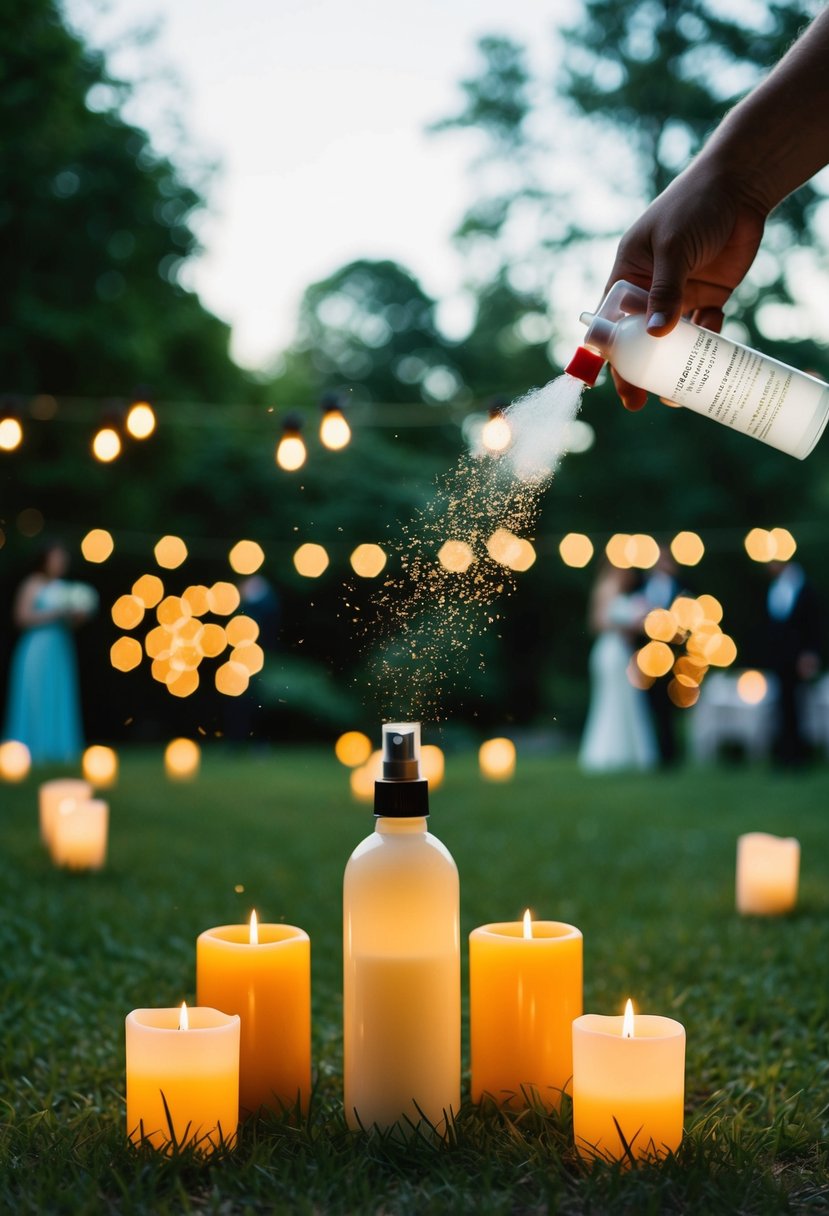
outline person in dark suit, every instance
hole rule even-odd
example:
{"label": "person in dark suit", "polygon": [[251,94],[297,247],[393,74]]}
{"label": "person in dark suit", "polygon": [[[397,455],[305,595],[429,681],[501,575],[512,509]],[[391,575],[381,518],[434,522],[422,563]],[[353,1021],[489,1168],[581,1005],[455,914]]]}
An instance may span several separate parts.
{"label": "person in dark suit", "polygon": [[809,745],[804,733],[803,710],[803,687],[818,674],[821,663],[821,618],[820,605],[816,591],[808,581],[801,566],[794,562],[771,561],[767,567],[771,582],[766,596],[767,640],[768,653],[766,666],[776,675],[779,683],[779,702],[777,728],[774,749],[774,760],[785,765],[796,765],[804,762],[809,756]]}

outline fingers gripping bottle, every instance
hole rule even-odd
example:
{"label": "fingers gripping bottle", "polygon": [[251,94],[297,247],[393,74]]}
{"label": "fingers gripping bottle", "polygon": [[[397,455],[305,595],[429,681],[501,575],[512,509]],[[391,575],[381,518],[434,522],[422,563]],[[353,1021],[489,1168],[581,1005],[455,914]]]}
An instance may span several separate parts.
{"label": "fingers gripping bottle", "polygon": [[646,332],[647,291],[621,280],[613,285],[596,313],[583,313],[580,319],[588,326],[584,341],[565,371],[592,387],[605,360],[627,381],[679,406],[691,409],[800,459],[806,458],[820,438],[829,416],[829,384],[683,319],[664,337],[654,337]]}
{"label": "fingers gripping bottle", "polygon": [[459,887],[456,865],[444,845],[427,831],[428,782],[420,776],[420,728],[418,723],[383,724],[383,777],[375,783],[375,831],[356,848],[347,865],[344,878],[344,1103],[349,1127],[391,1129],[396,1123],[406,1136],[424,1119],[443,1136],[460,1102],[460,978]]}

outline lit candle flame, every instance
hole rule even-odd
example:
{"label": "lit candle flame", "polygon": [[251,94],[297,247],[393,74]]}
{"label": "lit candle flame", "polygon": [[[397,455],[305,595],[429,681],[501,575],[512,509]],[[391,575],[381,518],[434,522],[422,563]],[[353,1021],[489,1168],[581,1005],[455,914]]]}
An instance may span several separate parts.
{"label": "lit candle flame", "polygon": [[623,1022],[622,1033],[623,1038],[634,1038],[634,1013],[631,999],[628,999],[626,1003]]}
{"label": "lit candle flame", "polygon": [[525,910],[523,918],[523,937],[526,939],[533,939],[531,914],[529,908]]}
{"label": "lit candle flame", "polygon": [[179,1018],[179,1030],[189,1030],[189,1017],[186,1002],[182,1002]]}
{"label": "lit candle flame", "polygon": [[257,913],[253,909],[250,916],[249,931],[249,944],[254,945],[259,945],[258,924]]}

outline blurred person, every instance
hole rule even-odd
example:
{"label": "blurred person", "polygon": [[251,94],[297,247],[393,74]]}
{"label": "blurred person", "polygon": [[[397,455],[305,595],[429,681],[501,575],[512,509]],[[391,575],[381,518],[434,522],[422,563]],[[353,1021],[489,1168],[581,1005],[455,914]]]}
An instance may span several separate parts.
{"label": "blurred person", "polygon": [[[769,212],[829,162],[829,7],[820,13],[762,82],[725,116],[694,160],[649,206],[621,239],[607,287],[622,278],[649,290],[647,330],[656,337],[669,333],[682,315],[718,333],[723,321],[723,306],[755,260]],[[623,405],[634,411],[645,405],[646,392],[613,374]]]}
{"label": "blurred person", "polygon": [[34,763],[70,763],[78,760],[84,747],[76,654],[72,630],[91,616],[97,604],[97,594],[86,584],[67,582],[65,578],[69,565],[69,553],[60,542],[47,542],[37,556],[30,572],[22,581],[16,593],[12,608],[13,623],[22,632],[11,655],[4,737],[26,743]]}
{"label": "blurred person", "polygon": [[645,694],[629,682],[628,667],[634,654],[634,640],[641,631],[648,606],[641,589],[641,581],[636,570],[618,568],[607,562],[599,574],[591,594],[589,606],[589,627],[596,636],[589,658],[590,686],[590,704],[579,753],[579,764],[585,771],[592,772],[652,768],[658,763],[658,748]]}
{"label": "blurred person", "polygon": [[821,629],[821,609],[817,593],[806,577],[802,567],[796,562],[770,561],[767,566],[771,582],[766,595],[767,643],[766,667],[777,675],[779,689],[778,712],[773,754],[778,764],[794,766],[804,763],[809,758],[810,748],[805,732],[804,694],[808,683],[814,680],[820,669]]}

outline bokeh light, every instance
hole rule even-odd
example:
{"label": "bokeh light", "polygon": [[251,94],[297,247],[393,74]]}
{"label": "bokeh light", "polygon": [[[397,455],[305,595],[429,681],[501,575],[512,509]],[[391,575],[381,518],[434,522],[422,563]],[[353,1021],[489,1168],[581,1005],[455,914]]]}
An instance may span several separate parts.
{"label": "bokeh light", "polygon": [[196,742],[188,738],[180,737],[170,741],[165,749],[164,756],[165,771],[169,779],[176,781],[187,781],[192,780],[198,775],[201,758],[201,749]]}
{"label": "bokeh light", "polygon": [[171,673],[166,682],[167,688],[171,695],[181,698],[186,698],[195,692],[200,683],[198,671],[193,669],[186,670],[179,672],[173,668],[171,659]]}
{"label": "bokeh light", "polygon": [[256,572],[262,565],[265,559],[265,554],[263,549],[256,541],[242,539],[230,551],[228,557],[229,563],[233,571],[240,576],[248,576]]}
{"label": "bokeh light", "polygon": [[705,548],[702,540],[696,532],[686,531],[680,531],[672,540],[670,546],[671,553],[674,559],[678,564],[686,566],[696,566],[704,556]]}
{"label": "bokeh light", "polygon": [[233,648],[229,660],[244,667],[249,676],[258,674],[263,669],[265,656],[262,648],[255,642],[245,642]]}
{"label": "bokeh light", "polygon": [[182,626],[191,616],[191,611],[188,604],[183,598],[171,595],[164,598],[158,605],[156,609],[156,615],[158,622],[168,630],[173,631]]}
{"label": "bokeh light", "polygon": [[670,610],[677,623],[679,630],[688,633],[703,622],[705,618],[705,613],[698,600],[685,596],[677,596],[671,605]]}
{"label": "bokeh light", "polygon": [[638,659],[639,653],[637,650],[631,657],[627,665],[626,671],[626,675],[629,682],[633,687],[642,690],[647,690],[654,684],[654,677],[646,675],[641,669],[638,664]]}
{"label": "bokeh light", "polygon": [[769,531],[759,528],[752,528],[745,537],[744,544],[747,554],[755,562],[767,562],[775,558],[776,546],[774,539]]}
{"label": "bokeh light", "polygon": [[697,603],[702,611],[704,619],[713,623],[718,623],[722,620],[723,610],[721,603],[713,596],[708,594],[701,594],[697,599]]}
{"label": "bokeh light", "polygon": [[740,698],[745,704],[756,705],[763,701],[768,691],[768,681],[762,672],[755,670],[746,670],[739,675],[737,682],[737,691]]}
{"label": "bokeh light", "polygon": [[163,568],[170,569],[178,568],[187,558],[188,552],[185,542],[179,537],[174,535],[165,535],[154,545],[154,554],[157,564]]}
{"label": "bokeh light", "polygon": [[496,782],[510,780],[514,774],[516,766],[516,749],[514,743],[507,737],[497,737],[488,740],[481,744],[478,755],[481,775],[487,780]]}
{"label": "bokeh light", "polygon": [[142,603],[145,609],[153,609],[159,604],[164,594],[164,585],[161,579],[153,574],[144,574],[137,579],[132,587],[132,595]]}
{"label": "bokeh light", "polygon": [[228,621],[225,630],[227,641],[232,646],[237,646],[247,643],[256,642],[260,632],[258,623],[251,617],[244,615],[239,615]]}
{"label": "bokeh light", "polygon": [[687,709],[694,705],[699,698],[700,690],[698,685],[681,681],[676,677],[667,684],[667,695],[674,705],[682,709]]}
{"label": "bokeh light", "polygon": [[342,733],[336,741],[334,750],[337,760],[346,767],[352,768],[363,765],[367,762],[372,750],[372,744],[370,738],[362,732],[354,730]]}
{"label": "bokeh light", "polygon": [[314,578],[320,577],[329,565],[329,557],[323,546],[310,542],[306,542],[297,549],[293,556],[293,563],[298,573],[303,577]]}
{"label": "bokeh light", "polygon": [[574,568],[583,568],[590,562],[594,553],[594,546],[587,535],[579,533],[567,533],[559,544],[559,553],[562,560],[567,566]]}
{"label": "bokeh light", "polygon": [[475,556],[473,550],[466,542],[459,540],[447,540],[441,547],[437,555],[440,565],[447,571],[451,573],[464,573],[475,561]]}
{"label": "bokeh light", "polygon": [[121,596],[116,600],[111,609],[112,620],[118,628],[125,630],[134,629],[143,619],[145,610],[142,601],[133,594],[126,594]]}
{"label": "bokeh light", "polygon": [[228,643],[225,629],[217,623],[210,622],[206,623],[200,636],[200,647],[203,655],[208,658],[215,658],[224,651]]}
{"label": "bokeh light", "polygon": [[7,416],[0,419],[0,450],[10,452],[19,447],[23,439],[23,431],[21,423],[16,417]]}
{"label": "bokeh light", "polygon": [[149,403],[144,401],[134,402],[128,411],[125,424],[127,430],[132,437],[139,440],[147,439],[156,428],[156,420],[154,412]]}
{"label": "bokeh light", "polygon": [[481,441],[486,450],[492,454],[496,454],[505,451],[510,445],[512,441],[512,432],[508,421],[500,409],[493,409],[481,431]]}
{"label": "bokeh light", "polygon": [[114,549],[114,541],[110,532],[104,529],[92,529],[86,534],[81,542],[81,551],[85,560],[91,563],[103,563],[110,557]]}
{"label": "bokeh light", "polygon": [[438,789],[443,782],[445,771],[445,759],[443,751],[439,746],[432,744],[424,744],[421,748],[421,776],[428,781],[430,792]]}
{"label": "bokeh light", "polygon": [[217,581],[207,589],[206,597],[209,610],[217,615],[229,616],[238,609],[240,602],[240,594],[238,588],[226,581]]}
{"label": "bokeh light", "polygon": [[710,666],[727,667],[734,663],[737,657],[737,648],[732,638],[722,633],[718,638],[715,646],[706,649],[706,657]]}
{"label": "bokeh light", "polygon": [[301,435],[301,419],[287,419],[283,425],[283,434],[276,448],[275,457],[276,462],[283,470],[291,472],[296,471],[304,465],[307,455],[306,447]]}
{"label": "bokeh light", "polygon": [[633,549],[631,545],[632,537],[628,534],[619,533],[612,535],[605,547],[605,553],[608,560],[615,568],[628,569],[632,564],[631,554]]}
{"label": "bokeh light", "polygon": [[349,775],[349,782],[352,795],[355,799],[361,802],[372,802],[374,797],[374,784],[382,775],[382,750],[375,750],[369,757],[366,763],[352,769]]}
{"label": "bokeh light", "polygon": [[669,609],[655,608],[648,613],[644,622],[644,631],[650,639],[664,643],[668,643],[673,641],[678,631],[677,619]]}
{"label": "bokeh light", "polygon": [[85,750],[82,757],[82,769],[84,778],[94,787],[101,788],[112,786],[116,782],[118,774],[118,759],[117,754],[112,748],[101,745],[92,745]]}
{"label": "bokeh light", "polygon": [[182,598],[189,608],[193,616],[198,617],[205,615],[210,609],[210,602],[208,588],[200,584],[188,586],[182,594]]}
{"label": "bokeh light", "polygon": [[487,551],[492,559],[502,565],[516,572],[523,572],[529,569],[534,563],[536,559],[535,549],[529,541],[518,537],[506,528],[498,528],[489,538],[487,542]]}
{"label": "bokeh light", "polygon": [[215,675],[215,685],[218,691],[224,695],[234,697],[242,695],[249,687],[249,673],[246,667],[237,661],[230,659],[217,668]]}
{"label": "bokeh light", "polygon": [[8,740],[0,744],[0,779],[7,782],[18,782],[25,779],[31,769],[31,757],[29,749],[23,742],[16,740]]}
{"label": "bokeh light", "polygon": [[790,531],[781,527],[776,527],[771,530],[770,534],[775,545],[775,559],[779,561],[789,561],[795,554],[797,547],[796,541]]}
{"label": "bokeh light", "polygon": [[103,463],[109,463],[113,461],[120,455],[122,448],[122,440],[114,428],[107,426],[99,429],[94,436],[92,443],[92,452],[96,459]]}
{"label": "bokeh light", "polygon": [[110,649],[110,660],[113,667],[122,672],[127,672],[139,666],[143,657],[142,645],[136,638],[122,636],[113,643]]}
{"label": "bokeh light", "polygon": [[672,669],[674,662],[674,654],[670,647],[663,641],[648,641],[638,652],[636,658],[637,664],[644,675],[655,678],[665,675]]}
{"label": "bokeh light", "polygon": [[379,545],[371,543],[362,543],[355,548],[350,557],[350,563],[354,571],[359,577],[368,578],[376,578],[386,566],[387,558],[385,551]]}

